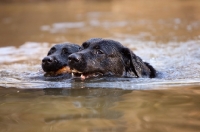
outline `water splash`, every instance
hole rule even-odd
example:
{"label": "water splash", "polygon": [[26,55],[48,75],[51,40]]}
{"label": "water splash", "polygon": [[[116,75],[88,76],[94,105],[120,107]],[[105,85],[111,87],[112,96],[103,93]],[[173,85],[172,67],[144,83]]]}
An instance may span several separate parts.
{"label": "water splash", "polygon": [[154,79],[144,78],[135,79],[133,78],[99,78],[86,81],[82,81],[78,80],[61,78],[53,79],[49,79],[44,77],[40,64],[41,63],[41,59],[45,56],[51,45],[47,43],[42,43],[28,42],[18,48],[16,47],[6,47],[0,48],[0,56],[4,56],[0,58],[0,86],[7,88],[11,87],[18,88],[100,88],[110,88],[133,89],[147,89],[168,88],[172,86],[193,85],[200,85],[200,40],[193,40],[185,42],[171,42],[163,44],[159,44],[155,42],[151,41],[141,41],[134,36],[119,35],[113,39],[117,40],[126,46],[130,48],[139,56],[144,60],[152,64],[159,72],[159,77]]}

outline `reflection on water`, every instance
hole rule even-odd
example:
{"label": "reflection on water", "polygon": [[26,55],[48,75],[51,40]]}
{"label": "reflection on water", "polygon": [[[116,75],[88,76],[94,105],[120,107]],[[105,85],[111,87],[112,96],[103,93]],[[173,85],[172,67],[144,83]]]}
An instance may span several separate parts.
{"label": "reflection on water", "polygon": [[199,121],[199,112],[200,108],[199,101],[200,94],[199,87],[182,87],[181,89],[161,90],[137,90],[133,91],[129,90],[97,89],[92,88],[76,89],[48,89],[38,90],[8,89],[5,91],[2,87],[0,90],[0,98],[1,96],[0,105],[1,105],[0,112],[0,131],[14,131],[18,132],[33,131],[93,131],[112,131],[119,132],[124,131],[128,132],[137,131],[173,131],[194,132],[199,130],[200,119]]}
{"label": "reflection on water", "polygon": [[[161,1],[157,0],[151,1],[142,0],[138,1],[120,1],[114,0],[110,1],[94,1],[82,0],[74,2],[74,0],[54,2],[34,2],[36,1],[22,3],[17,0],[14,2],[0,1],[0,89],[0,131],[17,132],[44,132],[51,131],[60,132],[64,131],[83,132],[131,132],[135,131],[148,132],[158,131],[169,132],[173,131],[180,132],[197,132],[200,128],[199,111],[200,89],[200,18],[199,14],[200,10],[200,2],[196,0],[177,0],[172,3],[168,1]],[[130,48],[139,56],[146,61],[151,63],[159,72],[158,77],[153,79],[145,78],[134,79],[132,78],[98,78],[82,81],[78,79],[66,79],[66,75],[55,78],[45,77],[40,65],[42,59],[53,44],[67,41],[81,44],[84,41],[93,37],[99,37],[110,38],[119,41],[124,45]]]}

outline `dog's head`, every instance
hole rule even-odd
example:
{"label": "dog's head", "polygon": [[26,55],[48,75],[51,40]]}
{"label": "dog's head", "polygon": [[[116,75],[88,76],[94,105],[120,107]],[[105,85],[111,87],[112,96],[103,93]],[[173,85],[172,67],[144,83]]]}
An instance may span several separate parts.
{"label": "dog's head", "polygon": [[123,48],[121,44],[115,41],[111,40],[102,39],[98,38],[94,38],[87,41],[82,44],[81,49],[79,52],[71,54],[68,58],[69,58],[69,65],[73,72],[77,72],[82,74],[82,76],[88,77],[92,77],[102,75],[113,75],[118,76],[122,75],[124,70],[123,67],[123,61],[120,54],[120,49]]}
{"label": "dog's head", "polygon": [[80,51],[72,54],[68,57],[69,61],[69,65],[73,73],[80,73],[83,78],[93,77],[100,76],[117,76],[122,77],[120,76],[133,77],[141,77],[145,76],[150,77],[151,71],[151,69],[147,66],[151,66],[149,64],[144,62],[129,49],[125,47],[117,41],[106,39],[97,38],[93,38],[83,43]]}
{"label": "dog's head", "polygon": [[69,67],[68,66],[68,56],[73,53],[79,51],[80,46],[75,44],[69,43],[65,43],[61,44],[57,44],[52,47],[49,51],[46,57],[43,58],[42,63],[42,68],[45,72],[49,74],[56,75],[65,73],[69,73],[71,72]]}

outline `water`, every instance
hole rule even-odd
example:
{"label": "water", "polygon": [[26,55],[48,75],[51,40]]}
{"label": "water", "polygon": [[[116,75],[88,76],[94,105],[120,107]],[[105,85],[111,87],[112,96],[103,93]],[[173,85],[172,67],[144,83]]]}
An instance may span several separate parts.
{"label": "water", "polygon": [[[156,0],[152,2],[142,1],[83,1],[35,2],[1,2],[0,7],[0,72],[0,131],[13,132],[11,131],[22,132],[52,131],[59,132],[65,131],[74,132],[104,132],[162,131],[166,132],[170,131],[195,132],[200,130],[199,104],[200,90],[200,19],[199,15],[200,9],[200,2],[187,0],[183,1],[179,0],[175,1],[171,4],[167,1],[162,1]],[[41,68],[41,60],[47,53],[51,46],[57,43],[68,42],[72,42],[80,44],[84,41],[93,37],[100,37],[114,39],[133,50],[140,57],[154,66],[159,72],[158,77],[153,79],[145,78],[134,79],[126,78],[99,78],[82,81],[78,79],[48,78],[43,76],[44,73]]]}

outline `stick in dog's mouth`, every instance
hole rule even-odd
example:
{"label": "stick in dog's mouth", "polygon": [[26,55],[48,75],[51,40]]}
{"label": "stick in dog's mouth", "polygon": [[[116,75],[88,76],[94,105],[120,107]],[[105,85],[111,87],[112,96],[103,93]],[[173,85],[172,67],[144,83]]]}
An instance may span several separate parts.
{"label": "stick in dog's mouth", "polygon": [[57,75],[62,74],[68,73],[72,73],[72,72],[69,66],[66,66],[62,68],[57,71],[56,72]]}
{"label": "stick in dog's mouth", "polygon": [[60,69],[54,72],[55,71],[50,72],[46,72],[44,76],[57,76],[63,74],[72,73],[71,68],[70,70],[69,66],[64,66],[66,67],[63,67]]}

